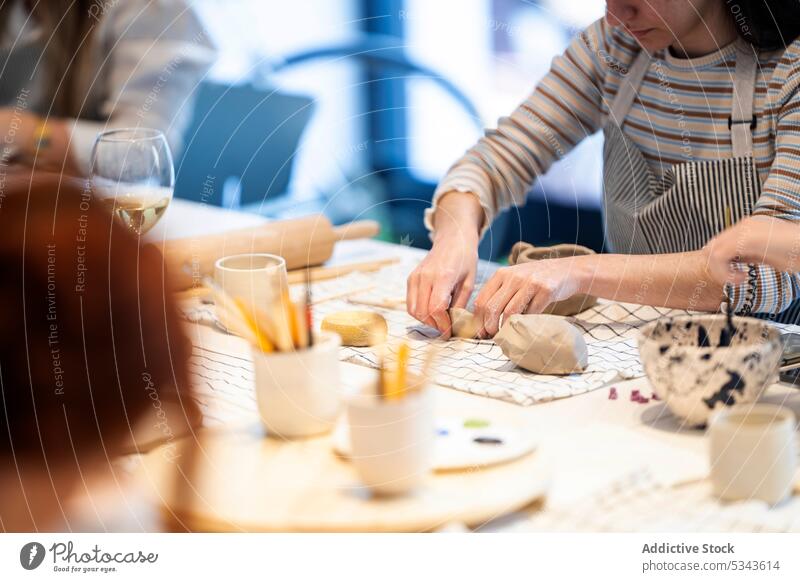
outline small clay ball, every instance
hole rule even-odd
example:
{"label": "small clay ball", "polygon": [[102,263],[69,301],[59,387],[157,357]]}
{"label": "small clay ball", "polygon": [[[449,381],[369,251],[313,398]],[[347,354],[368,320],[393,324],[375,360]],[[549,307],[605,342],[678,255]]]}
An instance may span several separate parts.
{"label": "small clay ball", "polygon": [[322,330],[336,333],[342,337],[342,346],[365,347],[376,345],[385,342],[388,334],[388,327],[385,319],[380,314],[368,311],[344,311],[330,314],[323,319],[321,326]]}
{"label": "small clay ball", "polygon": [[584,370],[588,364],[588,350],[581,332],[574,326],[561,317],[542,314],[517,314],[508,318],[494,339],[508,358],[517,365],[534,373],[556,375],[567,374]]}
{"label": "small clay ball", "polygon": [[451,322],[452,336],[462,338],[471,339],[476,338],[480,328],[476,319],[472,313],[465,309],[457,307],[453,307],[449,311]]}

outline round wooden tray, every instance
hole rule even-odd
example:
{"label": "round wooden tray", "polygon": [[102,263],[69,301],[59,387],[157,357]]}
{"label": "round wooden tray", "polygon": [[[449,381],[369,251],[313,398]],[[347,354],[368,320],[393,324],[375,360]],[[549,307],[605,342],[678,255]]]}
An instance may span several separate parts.
{"label": "round wooden tray", "polygon": [[[173,450],[156,449],[144,457],[138,476],[152,491],[166,513],[177,518],[183,526],[196,531],[348,532],[431,531],[453,521],[476,526],[530,504],[543,496],[549,482],[549,466],[536,451],[510,462],[480,469],[434,473],[418,491],[408,495],[390,498],[375,497],[361,485],[351,464],[333,453],[330,437],[291,441],[281,441],[264,437],[260,428],[238,432],[203,432],[199,446],[192,448],[188,440],[173,443]],[[189,480],[178,476],[180,470]]]}

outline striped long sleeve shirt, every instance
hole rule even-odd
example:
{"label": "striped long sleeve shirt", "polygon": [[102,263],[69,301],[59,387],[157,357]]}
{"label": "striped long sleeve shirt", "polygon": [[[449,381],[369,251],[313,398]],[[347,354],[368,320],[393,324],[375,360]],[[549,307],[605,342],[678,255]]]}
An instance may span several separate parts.
{"label": "striped long sleeve shirt", "polygon": [[[486,216],[483,233],[498,212],[513,205],[523,204],[534,180],[584,138],[602,129],[612,101],[640,49],[633,37],[601,19],[576,36],[563,54],[554,58],[550,70],[530,95],[509,117],[504,117],[453,165],[435,192],[432,207],[426,211],[425,224],[431,230],[438,200],[447,192],[458,191],[476,194]],[[688,59],[674,57],[667,49],[655,54],[622,130],[638,146],[656,176],[661,178],[669,167],[685,162],[713,161],[732,157],[732,144],[728,127],[737,48],[732,43],[709,55]],[[758,120],[754,135],[754,159],[763,191],[753,213],[800,221],[800,38],[784,50],[760,53],[753,108]],[[800,298],[800,278],[794,273],[779,273],[767,267],[758,267],[752,309],[753,313],[777,313],[785,310],[794,299]],[[743,285],[733,291],[734,307],[741,309],[752,289]]]}

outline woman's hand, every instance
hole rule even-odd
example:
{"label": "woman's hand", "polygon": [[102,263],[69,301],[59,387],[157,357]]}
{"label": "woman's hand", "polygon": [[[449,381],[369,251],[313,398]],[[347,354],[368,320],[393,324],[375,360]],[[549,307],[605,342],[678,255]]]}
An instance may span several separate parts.
{"label": "woman's hand", "polygon": [[[37,170],[54,171],[64,171],[68,174],[79,175],[80,172],[69,151],[70,143],[70,131],[66,120],[55,118],[45,119],[26,111],[6,107],[0,109],[0,138],[5,148],[16,147],[17,155],[13,160],[14,164]],[[47,138],[38,144],[37,133],[45,129]]]}
{"label": "woman's hand", "polygon": [[450,306],[465,307],[473,289],[477,267],[480,230],[485,220],[485,215],[476,195],[469,193],[454,191],[441,196],[437,205],[434,220],[433,245],[431,251],[409,277],[407,284],[407,312],[420,321],[439,330],[445,340],[451,334],[451,323],[448,311]]}
{"label": "woman's hand", "polygon": [[583,267],[588,257],[572,257],[568,258],[534,261],[499,269],[482,288],[475,301],[475,316],[483,324],[480,337],[492,337],[499,331],[501,315],[504,321],[513,314],[524,313],[540,313],[551,303],[569,298],[579,292],[583,292],[586,271]]}
{"label": "woman's hand", "polygon": [[35,129],[38,119],[32,114],[27,111],[16,109],[9,107],[0,107],[0,130],[2,143],[7,146],[14,145],[24,150],[29,147],[33,140]]}
{"label": "woman's hand", "polygon": [[709,274],[717,282],[723,284],[729,282],[738,285],[746,280],[747,272],[736,268],[735,263],[746,263],[767,264],[780,271],[800,271],[800,225],[786,220],[763,216],[752,216],[744,219],[715,237],[705,246]]}
{"label": "woman's hand", "polygon": [[452,306],[465,307],[473,290],[478,261],[477,238],[473,244],[460,240],[452,240],[442,239],[440,243],[434,245],[432,249],[410,276],[407,285],[407,312],[420,321],[439,330],[445,339],[449,337],[451,332],[451,323],[448,310]]}

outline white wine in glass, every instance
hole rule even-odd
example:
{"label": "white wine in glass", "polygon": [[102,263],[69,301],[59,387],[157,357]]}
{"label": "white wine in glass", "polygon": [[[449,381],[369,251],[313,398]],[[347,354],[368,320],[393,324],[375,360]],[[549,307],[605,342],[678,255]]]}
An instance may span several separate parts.
{"label": "white wine in glass", "polygon": [[112,130],[99,134],[95,142],[92,154],[92,178],[96,194],[121,223],[137,235],[143,235],[155,225],[164,213],[173,195],[174,187],[174,170],[172,156],[165,136],[158,130],[140,128]]}

